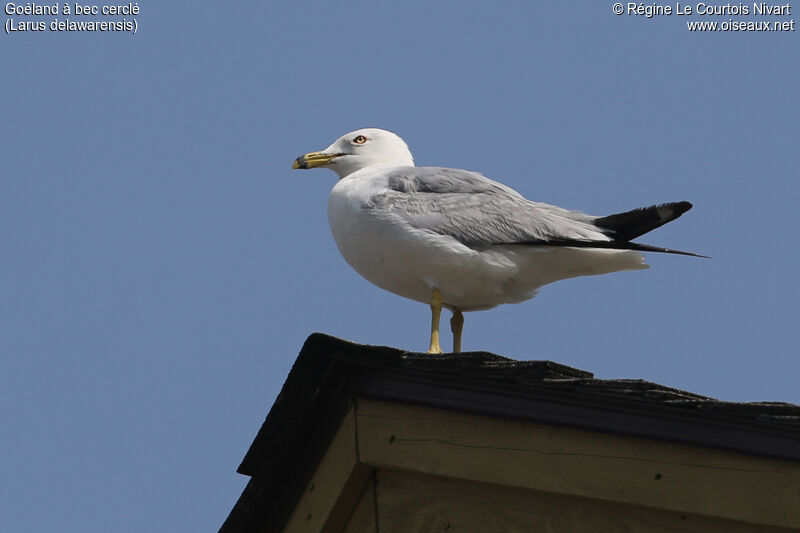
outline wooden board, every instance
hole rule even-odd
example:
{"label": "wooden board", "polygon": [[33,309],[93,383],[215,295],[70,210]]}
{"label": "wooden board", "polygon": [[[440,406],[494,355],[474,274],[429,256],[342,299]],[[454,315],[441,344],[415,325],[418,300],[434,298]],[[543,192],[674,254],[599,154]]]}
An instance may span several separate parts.
{"label": "wooden board", "polygon": [[[484,533],[488,532],[527,533],[543,532],[552,533],[640,532],[661,533],[775,533],[789,530],[677,512],[654,509],[573,496],[461,480],[394,470],[378,469],[377,474],[377,510],[380,533]],[[353,530],[359,533],[374,530]]]}
{"label": "wooden board", "polygon": [[335,533],[342,531],[371,476],[371,468],[359,463],[357,459],[356,424],[354,409],[352,407],[344,418],[340,427],[315,471],[282,531],[286,533],[314,532]]}
{"label": "wooden board", "polygon": [[373,475],[368,483],[365,487],[360,498],[353,511],[345,528],[342,533],[377,533],[378,529],[376,519],[376,491],[375,480]]}
{"label": "wooden board", "polygon": [[583,497],[766,525],[800,528],[800,464],[704,448],[576,430],[567,428],[470,415],[448,411],[358,399],[356,411],[358,460],[373,467],[408,471]]}

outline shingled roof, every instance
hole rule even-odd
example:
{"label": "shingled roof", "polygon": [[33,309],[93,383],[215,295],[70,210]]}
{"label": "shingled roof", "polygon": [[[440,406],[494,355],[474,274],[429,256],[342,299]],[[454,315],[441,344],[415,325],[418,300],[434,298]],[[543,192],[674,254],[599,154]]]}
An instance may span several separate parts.
{"label": "shingled roof", "polygon": [[[434,355],[407,352],[393,348],[360,345],[315,332],[306,341],[276,401],[237,471],[252,478],[220,531],[247,531],[246,523],[278,523],[303,488],[353,399],[358,397],[440,408],[499,418],[513,419],[720,449],[800,462],[800,405],[775,402],[736,403],[723,401],[641,380],[629,379],[598,380],[589,372],[548,361],[518,361],[486,352]],[[254,504],[265,499],[274,503],[268,508]]]}

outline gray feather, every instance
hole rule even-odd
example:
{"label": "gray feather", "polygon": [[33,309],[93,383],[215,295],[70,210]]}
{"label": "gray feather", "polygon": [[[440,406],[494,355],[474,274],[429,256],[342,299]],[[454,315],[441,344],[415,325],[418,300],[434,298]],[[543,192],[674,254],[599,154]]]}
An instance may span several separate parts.
{"label": "gray feather", "polygon": [[374,209],[379,216],[400,217],[413,228],[453,237],[465,245],[476,247],[503,244],[572,240],[610,241],[593,223],[595,217],[543,203],[529,201],[511,188],[473,172],[435,167],[403,167],[389,170],[386,176],[389,190],[373,195],[364,207]]}

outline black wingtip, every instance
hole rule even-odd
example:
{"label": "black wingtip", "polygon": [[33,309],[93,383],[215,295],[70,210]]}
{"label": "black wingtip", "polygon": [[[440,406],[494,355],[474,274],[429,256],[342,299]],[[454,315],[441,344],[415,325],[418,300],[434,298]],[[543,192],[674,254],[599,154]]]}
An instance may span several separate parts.
{"label": "black wingtip", "polygon": [[693,257],[710,259],[712,257],[695,253],[648,245],[630,242],[625,243],[619,243],[619,247],[622,248],[632,250],[648,252],[654,252],[689,256]]}
{"label": "black wingtip", "polygon": [[594,219],[594,224],[615,240],[624,242],[632,240],[676,219],[693,207],[689,201],[680,201],[658,204]]}
{"label": "black wingtip", "polygon": [[508,244],[522,244],[530,246],[554,246],[578,248],[630,250],[645,252],[653,252],[680,255],[710,259],[711,257],[695,253],[643,244],[627,241],[588,241],[565,239],[530,241]]}
{"label": "black wingtip", "polygon": [[[692,208],[693,204],[687,201],[674,202],[671,206],[677,213],[675,217],[676,218],[680,216]],[[661,204],[664,205],[671,205],[669,204]]]}

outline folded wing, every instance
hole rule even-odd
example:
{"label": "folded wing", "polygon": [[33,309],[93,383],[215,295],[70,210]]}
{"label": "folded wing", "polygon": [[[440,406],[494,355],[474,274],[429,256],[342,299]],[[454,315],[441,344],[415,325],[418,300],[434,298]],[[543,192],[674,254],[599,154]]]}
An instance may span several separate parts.
{"label": "folded wing", "polygon": [[511,188],[474,172],[436,167],[405,167],[387,171],[388,191],[373,195],[364,208],[374,207],[379,216],[398,217],[415,229],[452,237],[468,247],[484,247],[498,245],[565,246],[571,247],[621,249],[679,254],[702,257],[696,254],[630,242],[632,240],[677,218],[693,206],[688,202],[666,203],[602,217],[597,217],[539,202],[529,201]]}

